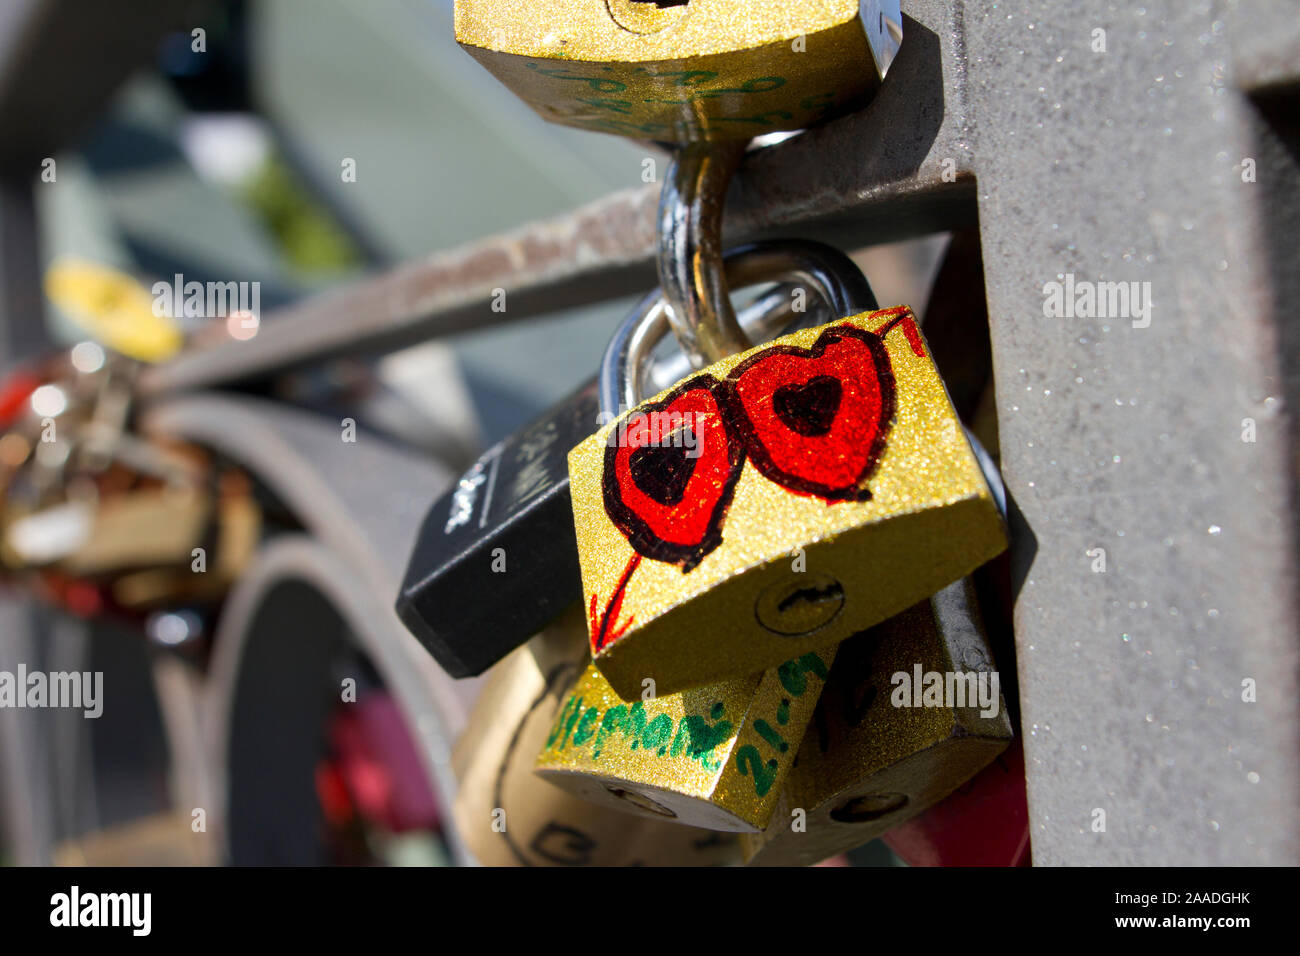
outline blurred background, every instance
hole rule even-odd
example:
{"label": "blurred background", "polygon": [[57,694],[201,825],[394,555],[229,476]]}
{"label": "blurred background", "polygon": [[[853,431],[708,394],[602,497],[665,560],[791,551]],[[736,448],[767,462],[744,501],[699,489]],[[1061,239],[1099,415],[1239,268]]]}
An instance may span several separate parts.
{"label": "blurred background", "polygon": [[[265,311],[373,271],[465,244],[641,184],[645,156],[664,156],[633,141],[548,124],[458,48],[452,30],[452,0],[377,0],[363,4],[332,0],[229,0],[205,15],[207,53],[194,53],[190,34],[177,32],[161,41],[153,67],[133,74],[77,148],[56,155],[60,189],[37,191],[43,263],[70,256],[110,264],[150,281],[179,273],[199,281],[259,280]],[[478,417],[478,441],[492,442],[534,416],[593,373],[613,328],[634,299],[444,340]],[[944,243],[930,238],[896,247],[876,247],[871,277],[881,301],[910,301],[919,309]],[[46,304],[59,341],[77,340]],[[341,160],[356,160],[355,182],[340,176]]]}

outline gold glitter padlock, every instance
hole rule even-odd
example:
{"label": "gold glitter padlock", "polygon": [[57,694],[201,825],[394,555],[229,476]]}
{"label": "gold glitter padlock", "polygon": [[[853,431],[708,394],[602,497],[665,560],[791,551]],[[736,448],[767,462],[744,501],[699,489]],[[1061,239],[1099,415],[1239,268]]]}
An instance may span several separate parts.
{"label": "gold glitter padlock", "polygon": [[591,801],[638,813],[720,831],[757,832],[767,826],[780,795],[781,786],[809,722],[836,652],[833,648],[808,653],[765,672],[681,693],[630,702],[622,701],[594,666],[587,666],[560,709],[537,759],[538,775]]}
{"label": "gold glitter padlock", "polygon": [[651,820],[596,806],[538,779],[532,772],[536,753],[543,745],[566,691],[589,663],[580,611],[576,606],[525,645],[517,649],[491,669],[470,720],[452,755],[459,786],[452,812],[458,833],[478,863],[495,866],[710,866],[740,862],[736,836]]}
{"label": "gold glitter padlock", "polygon": [[803,741],[768,830],[741,838],[749,865],[809,865],[867,842],[938,802],[995,759],[1011,742],[1012,732],[990,648],[984,636],[972,585],[964,579],[878,626],[843,643],[808,734]]}
{"label": "gold glitter padlock", "polygon": [[594,662],[617,693],[631,699],[649,677],[663,695],[768,668],[810,650],[830,646],[905,609],[974,569],[1007,547],[1000,510],[909,309],[900,307],[858,315],[796,333],[716,363],[609,423],[569,453],[571,489]]}
{"label": "gold glitter padlock", "polygon": [[455,0],[456,40],[478,61],[547,120],[576,127],[665,142],[743,139],[774,131],[799,129],[863,106],[874,94],[901,44],[902,30],[898,0],[829,0],[815,4],[800,0],[682,0],[672,3],[637,0],[538,0],[525,4],[500,0]]}

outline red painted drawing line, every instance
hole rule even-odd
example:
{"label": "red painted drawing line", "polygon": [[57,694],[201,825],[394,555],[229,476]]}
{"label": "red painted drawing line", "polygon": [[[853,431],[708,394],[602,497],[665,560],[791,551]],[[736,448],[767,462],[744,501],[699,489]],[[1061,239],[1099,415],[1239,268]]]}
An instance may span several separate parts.
{"label": "red painted drawing line", "polygon": [[876,315],[895,314],[894,318],[874,333],[882,339],[896,326],[902,325],[904,332],[915,355],[919,357],[925,357],[925,352],[921,337],[913,315],[904,307],[897,307],[880,312]]}
{"label": "red painted drawing line", "polygon": [[633,623],[635,617],[629,617],[627,621],[619,625],[617,619],[621,609],[627,585],[633,573],[639,565],[643,555],[634,551],[602,615],[598,617],[597,610],[599,599],[598,594],[593,592],[589,606],[590,632],[592,636],[593,653],[601,651],[606,644],[618,640]]}

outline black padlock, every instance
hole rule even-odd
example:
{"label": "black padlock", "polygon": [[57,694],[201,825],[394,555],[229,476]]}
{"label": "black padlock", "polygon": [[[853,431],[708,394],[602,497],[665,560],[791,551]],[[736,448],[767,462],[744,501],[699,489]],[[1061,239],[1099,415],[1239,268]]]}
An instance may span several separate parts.
{"label": "black padlock", "polygon": [[[453,678],[478,675],[524,642],[582,596],[566,454],[603,424],[594,378],[532,423],[487,451],[429,511],[420,530],[396,604],[399,617]],[[801,324],[820,321],[821,303],[810,298],[806,314],[794,315],[795,285],[783,283],[754,301],[739,317],[743,328],[761,338],[769,337],[795,318]],[[686,356],[678,355],[638,370],[648,380],[674,381],[690,371]]]}
{"label": "black padlock", "polygon": [[486,452],[430,510],[421,528],[397,601],[398,616],[453,678],[480,674],[542,628],[564,608],[580,599],[581,589],[568,482],[567,452],[595,429],[600,409],[594,379],[535,421]]}

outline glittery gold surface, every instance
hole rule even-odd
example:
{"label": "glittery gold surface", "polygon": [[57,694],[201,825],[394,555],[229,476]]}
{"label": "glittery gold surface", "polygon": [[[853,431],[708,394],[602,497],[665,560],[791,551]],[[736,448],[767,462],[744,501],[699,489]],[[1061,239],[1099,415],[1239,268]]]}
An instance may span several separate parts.
{"label": "glittery gold surface", "polygon": [[663,141],[745,138],[776,130],[798,129],[864,105],[880,84],[854,0],[691,0],[686,6],[658,9],[652,4],[613,0],[538,0],[525,4],[503,0],[457,0],[455,7],[456,38],[470,54],[548,120],[577,127]]}
{"label": "glittery gold surface", "polygon": [[540,634],[491,668],[467,727],[455,747],[452,764],[460,786],[452,809],[458,833],[478,862],[498,866],[707,866],[738,862],[737,838],[660,822],[593,805],[539,779],[532,773],[533,761],[548,732],[565,691],[588,663],[580,611],[576,606]]}
{"label": "glittery gold surface", "polygon": [[618,696],[594,666],[589,666],[566,696],[537,759],[538,775],[587,799],[622,810],[716,830],[754,832],[767,825],[822,688],[824,674],[834,659],[835,648],[815,652],[769,671],[686,692],[627,703]]}
{"label": "glittery gold surface", "polygon": [[[858,846],[937,803],[994,759],[1011,742],[1011,728],[1002,699],[996,716],[982,717],[979,707],[896,707],[891,699],[897,689],[891,676],[900,672],[912,675],[918,663],[924,671],[988,671],[994,662],[982,632],[969,582],[963,581],[843,644],[818,708],[814,731],[805,737],[770,826],[764,833],[742,836],[742,847],[750,865],[809,865]],[[788,824],[796,807],[806,812],[806,832],[794,832]]]}
{"label": "glittery gold surface", "polygon": [[[773,666],[803,651],[831,645],[916,603],[998,554],[1007,546],[1002,521],[926,347],[924,358],[914,355],[903,332],[897,328],[884,338],[897,386],[896,413],[879,466],[868,483],[873,497],[867,502],[833,502],[795,494],[762,476],[750,461],[745,464],[722,530],[723,542],[688,574],[673,564],[644,559],[629,580],[619,618],[632,627],[597,656],[596,663],[618,693],[631,697],[639,694],[643,678],[654,678],[661,695]],[[585,604],[607,602],[633,554],[630,544],[606,514],[601,485],[606,439],[617,420],[570,451],[569,466]],[[765,589],[829,579],[841,583],[845,601],[835,618],[809,635],[795,638],[771,632],[760,624],[755,610]],[[870,313],[839,321],[867,329],[881,328],[892,316]],[[770,343],[810,347],[824,328],[802,331]],[[719,379],[756,349],[708,368]],[[803,548],[804,572],[792,571],[796,547]]]}

